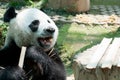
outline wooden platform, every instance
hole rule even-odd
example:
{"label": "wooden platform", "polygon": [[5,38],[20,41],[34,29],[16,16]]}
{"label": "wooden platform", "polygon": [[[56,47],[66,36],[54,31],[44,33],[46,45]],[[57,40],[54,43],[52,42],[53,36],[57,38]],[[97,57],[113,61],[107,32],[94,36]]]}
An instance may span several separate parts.
{"label": "wooden platform", "polygon": [[82,53],[77,54],[75,57],[73,64],[73,68],[74,72],[75,80],[120,80],[120,38],[113,38],[115,39],[109,38],[104,38],[101,42],[100,44],[96,45],[89,49],[88,49]]}

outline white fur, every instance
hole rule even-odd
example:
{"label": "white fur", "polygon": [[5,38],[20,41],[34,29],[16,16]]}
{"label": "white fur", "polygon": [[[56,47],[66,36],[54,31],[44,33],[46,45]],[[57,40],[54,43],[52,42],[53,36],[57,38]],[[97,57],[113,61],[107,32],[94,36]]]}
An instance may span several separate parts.
{"label": "white fur", "polygon": [[[9,29],[5,43],[5,46],[9,45],[12,38],[14,40],[17,45],[17,46],[22,47],[20,46],[25,46],[32,45],[39,46],[38,42],[35,40],[39,37],[45,37],[48,35],[45,35],[44,30],[45,28],[50,27],[54,28],[55,29],[55,33],[53,35],[53,39],[52,44],[48,47],[46,49],[52,48],[55,44],[57,39],[58,33],[58,29],[54,22],[49,18],[46,14],[39,10],[34,8],[29,8],[31,9],[26,9],[22,11],[17,14],[16,18],[15,18],[10,21],[10,25]],[[39,20],[40,22],[40,24],[38,30],[36,32],[32,32],[28,26],[30,25],[32,21],[34,21],[35,20]],[[51,21],[50,22],[49,24],[47,20]]]}

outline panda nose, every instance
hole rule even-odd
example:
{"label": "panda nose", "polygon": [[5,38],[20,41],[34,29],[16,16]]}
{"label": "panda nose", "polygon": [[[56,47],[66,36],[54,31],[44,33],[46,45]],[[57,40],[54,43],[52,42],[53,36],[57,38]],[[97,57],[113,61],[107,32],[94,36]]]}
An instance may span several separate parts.
{"label": "panda nose", "polygon": [[50,33],[51,33],[51,34],[55,32],[55,29],[50,27],[46,29],[45,28],[45,32]]}

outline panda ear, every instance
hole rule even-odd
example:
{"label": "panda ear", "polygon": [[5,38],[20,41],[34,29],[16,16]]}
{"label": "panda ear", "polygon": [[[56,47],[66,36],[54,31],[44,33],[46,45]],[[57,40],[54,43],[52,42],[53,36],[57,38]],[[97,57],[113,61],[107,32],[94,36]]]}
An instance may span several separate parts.
{"label": "panda ear", "polygon": [[10,22],[10,20],[14,18],[15,16],[16,18],[17,13],[15,11],[14,7],[11,7],[5,12],[4,17],[4,22]]}

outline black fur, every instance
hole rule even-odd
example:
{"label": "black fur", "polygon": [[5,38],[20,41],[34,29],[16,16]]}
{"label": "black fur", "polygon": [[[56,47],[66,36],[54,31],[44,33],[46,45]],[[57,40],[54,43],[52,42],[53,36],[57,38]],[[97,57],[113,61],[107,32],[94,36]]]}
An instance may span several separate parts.
{"label": "black fur", "polygon": [[0,66],[14,66],[18,64],[20,53],[21,49],[18,47],[17,46],[13,40],[10,45],[5,47],[4,48],[0,50]]}
{"label": "black fur", "polygon": [[17,13],[16,13],[14,8],[12,7],[10,7],[6,12],[4,15],[4,22],[10,22],[10,20],[14,18],[15,16],[16,18]]}
{"label": "black fur", "polygon": [[32,31],[35,32],[38,30],[39,24],[40,23],[39,20],[36,20],[32,21],[32,22],[29,26]]}
{"label": "black fur", "polygon": [[[45,80],[65,80],[65,72],[63,64],[60,58],[55,50],[50,54],[52,55],[48,55],[49,53],[50,52],[46,52],[39,48],[34,46],[32,46],[28,48],[26,54],[25,67],[25,71],[30,72],[28,71],[32,70],[30,74],[29,73],[29,77],[31,75],[33,75],[33,80],[40,80],[38,79]],[[32,65],[34,66],[31,66]]]}
{"label": "black fur", "polygon": [[26,80],[25,73],[22,69],[16,66],[12,67],[14,66],[10,67],[6,67],[5,69],[1,69],[0,72],[0,80]]}
{"label": "black fur", "polygon": [[[17,68],[15,67],[18,65],[18,61],[20,53],[20,51],[21,49],[17,47],[15,43],[14,42],[13,40],[13,44],[9,47],[5,48],[1,50],[0,51],[0,65],[5,68],[9,66],[15,66],[11,68],[13,69],[7,68],[9,69],[4,69],[0,70],[0,80],[9,80],[14,77],[15,79],[12,80],[29,80],[31,77],[32,75],[32,79],[30,80],[65,80],[65,70],[62,62],[56,51],[54,49],[50,55],[48,55],[50,51],[46,52],[44,51],[40,48],[33,46],[29,46],[27,49],[25,58],[24,67],[23,69]],[[21,73],[22,71],[23,70],[24,70],[26,74]],[[9,74],[9,72],[15,73],[13,74]],[[19,75],[15,77],[14,75]],[[16,74],[15,71],[18,71]],[[7,77],[3,77],[5,76],[9,76]],[[4,76],[1,76],[3,75],[4,73]],[[19,78],[20,77],[22,78]]]}

